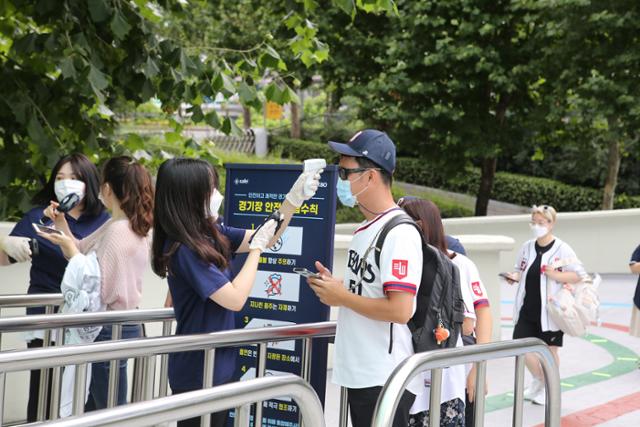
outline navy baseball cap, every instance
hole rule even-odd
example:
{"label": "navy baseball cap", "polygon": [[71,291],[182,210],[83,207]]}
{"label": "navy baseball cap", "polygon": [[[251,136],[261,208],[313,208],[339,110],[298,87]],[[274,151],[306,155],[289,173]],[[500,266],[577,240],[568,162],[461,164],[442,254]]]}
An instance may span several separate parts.
{"label": "navy baseball cap", "polygon": [[372,161],[391,174],[395,171],[396,151],[395,145],[386,133],[377,130],[367,129],[358,132],[352,137],[348,143],[341,143],[330,141],[328,143],[331,149],[342,155],[353,157],[363,157]]}

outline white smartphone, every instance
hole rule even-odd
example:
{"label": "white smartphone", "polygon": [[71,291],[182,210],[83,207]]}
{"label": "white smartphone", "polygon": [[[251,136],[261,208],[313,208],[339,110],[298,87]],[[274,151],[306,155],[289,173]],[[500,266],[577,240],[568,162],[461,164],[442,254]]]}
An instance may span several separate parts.
{"label": "white smartphone", "polygon": [[40,224],[32,223],[32,225],[36,232],[38,232],[46,234],[57,234],[61,235],[65,234],[63,232],[52,227],[46,226]]}
{"label": "white smartphone", "polygon": [[305,268],[293,268],[293,272],[307,278],[319,278],[321,277],[319,273],[314,273]]}

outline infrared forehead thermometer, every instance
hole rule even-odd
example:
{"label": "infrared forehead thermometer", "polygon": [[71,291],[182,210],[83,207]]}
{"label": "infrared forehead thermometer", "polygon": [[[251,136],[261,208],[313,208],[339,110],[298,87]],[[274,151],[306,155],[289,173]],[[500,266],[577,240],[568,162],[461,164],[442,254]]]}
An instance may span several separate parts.
{"label": "infrared forehead thermometer", "polygon": [[311,197],[316,193],[310,188],[314,179],[314,175],[326,167],[326,160],[321,158],[317,159],[308,159],[304,161],[304,166],[303,173],[312,172],[305,182],[304,191],[305,196]]}

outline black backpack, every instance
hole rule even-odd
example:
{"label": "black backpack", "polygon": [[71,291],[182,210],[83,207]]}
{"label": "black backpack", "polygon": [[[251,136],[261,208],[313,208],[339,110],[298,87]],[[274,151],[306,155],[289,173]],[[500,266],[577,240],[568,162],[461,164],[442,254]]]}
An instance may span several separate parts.
{"label": "black backpack", "polygon": [[[460,334],[464,317],[464,305],[461,292],[458,267],[448,257],[436,248],[428,244],[419,226],[407,214],[403,213],[394,217],[385,224],[378,235],[375,246],[375,264],[380,267],[380,254],[386,236],[393,228],[401,224],[409,224],[416,227],[422,237],[423,267],[421,282],[416,297],[416,311],[407,324],[412,334],[413,348],[416,353],[438,349],[455,347]],[[451,333],[447,339],[438,344],[434,332],[439,323]],[[389,353],[391,353],[393,342],[393,324],[390,324],[390,342]]]}

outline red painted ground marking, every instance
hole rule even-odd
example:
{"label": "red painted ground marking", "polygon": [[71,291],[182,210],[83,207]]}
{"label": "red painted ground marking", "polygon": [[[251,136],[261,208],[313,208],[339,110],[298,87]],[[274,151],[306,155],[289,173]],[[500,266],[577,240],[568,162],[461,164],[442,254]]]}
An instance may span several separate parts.
{"label": "red painted ground marking", "polygon": [[[634,411],[640,410],[640,391],[606,403],[601,405],[588,408],[562,417],[561,424],[562,427],[589,427],[596,426]],[[543,427],[545,424],[540,424],[534,427]]]}
{"label": "red painted ground marking", "polygon": [[[611,323],[607,322],[603,322],[600,326],[606,328],[628,333],[630,328],[629,327],[629,326],[618,324]],[[511,321],[514,319],[511,317],[501,317],[501,320],[506,321]],[[596,322],[592,322],[591,325],[593,326],[597,326]]]}

